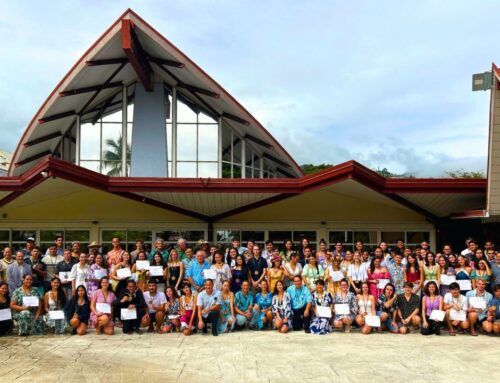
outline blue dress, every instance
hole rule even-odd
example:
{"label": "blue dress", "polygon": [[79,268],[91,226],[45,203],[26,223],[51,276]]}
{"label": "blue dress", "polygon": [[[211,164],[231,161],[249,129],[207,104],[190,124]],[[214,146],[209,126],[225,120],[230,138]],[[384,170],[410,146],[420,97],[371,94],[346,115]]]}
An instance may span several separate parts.
{"label": "blue dress", "polygon": [[291,299],[288,293],[284,292],[283,297],[284,298],[280,300],[277,294],[273,296],[272,301],[272,305],[273,319],[276,319],[277,314],[282,319],[287,318],[287,323],[283,323],[290,329],[292,329],[292,322],[293,312],[291,306]]}
{"label": "blue dress", "polygon": [[233,331],[235,323],[231,323],[229,326],[229,320],[231,320],[232,315],[230,305],[230,294],[225,300],[223,296],[222,298],[220,306],[220,312],[221,316],[224,320],[224,322],[220,321],[218,323],[218,332],[221,333],[229,332]]}
{"label": "blue dress", "polygon": [[240,270],[233,268],[231,271],[232,275],[230,288],[233,293],[236,293],[241,290],[241,285],[243,281],[248,280],[248,272],[246,268],[244,268]]}
{"label": "blue dress", "polygon": [[254,310],[252,314],[252,318],[250,323],[250,327],[260,329],[264,328],[264,324],[263,320],[265,315],[262,311],[262,309],[270,309],[272,304],[272,295],[269,291],[264,298],[261,292],[256,295],[255,303],[259,308],[258,310]]}
{"label": "blue dress", "polygon": [[[325,335],[330,334],[331,330],[331,326],[330,324],[331,318],[325,318],[314,316],[312,320],[310,325],[310,329],[311,333],[321,335]],[[312,301],[313,306],[330,307],[333,303],[333,299],[330,293],[324,292],[320,298],[317,292],[313,292]]]}

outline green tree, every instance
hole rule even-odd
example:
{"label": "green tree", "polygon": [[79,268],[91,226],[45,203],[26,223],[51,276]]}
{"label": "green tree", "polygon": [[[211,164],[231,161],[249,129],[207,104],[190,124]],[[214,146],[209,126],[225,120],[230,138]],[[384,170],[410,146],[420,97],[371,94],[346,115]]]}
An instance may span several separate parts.
{"label": "green tree", "polygon": [[455,178],[486,178],[485,173],[482,171],[466,171],[463,169],[458,169],[460,170],[450,171],[446,171],[445,173],[448,177]]}
{"label": "green tree", "polygon": [[[103,157],[104,168],[109,169],[105,175],[112,176],[122,176],[122,164],[121,160],[122,150],[122,137],[120,133],[120,136],[115,140],[111,138],[110,139],[106,139],[105,144],[111,149],[105,151]],[[129,162],[131,158],[131,149],[130,145],[127,145],[127,162]]]}
{"label": "green tree", "polygon": [[328,168],[334,166],[331,164],[321,164],[317,165],[311,164],[304,164],[300,166],[305,175],[312,174]]}

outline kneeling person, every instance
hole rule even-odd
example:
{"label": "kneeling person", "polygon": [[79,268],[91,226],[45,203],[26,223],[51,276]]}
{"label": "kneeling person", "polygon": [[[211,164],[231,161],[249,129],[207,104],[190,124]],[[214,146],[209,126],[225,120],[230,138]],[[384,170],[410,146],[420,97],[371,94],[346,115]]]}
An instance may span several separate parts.
{"label": "kneeling person", "polygon": [[117,308],[121,311],[122,309],[135,310],[136,312],[136,319],[122,319],[123,323],[123,333],[128,334],[135,332],[138,334],[142,334],[140,328],[141,320],[145,313],[146,305],[143,294],[137,287],[135,280],[129,280],[126,286],[126,290],[122,291],[117,301]]}
{"label": "kneeling person", "polygon": [[156,333],[162,333],[161,326],[165,318],[164,306],[166,302],[166,298],[165,293],[157,291],[157,282],[153,279],[148,280],[148,290],[143,294],[145,302],[148,308],[148,313],[143,316],[141,322],[141,327],[148,327],[148,332],[152,332],[154,328],[152,324],[156,324]]}
{"label": "kneeling person", "polygon": [[222,299],[220,293],[213,289],[213,280],[207,279],[204,284],[205,289],[197,296],[198,329],[203,331],[203,333],[207,333],[207,327],[208,323],[211,323],[212,333],[216,337],[218,334],[217,328],[219,319],[220,303]]}

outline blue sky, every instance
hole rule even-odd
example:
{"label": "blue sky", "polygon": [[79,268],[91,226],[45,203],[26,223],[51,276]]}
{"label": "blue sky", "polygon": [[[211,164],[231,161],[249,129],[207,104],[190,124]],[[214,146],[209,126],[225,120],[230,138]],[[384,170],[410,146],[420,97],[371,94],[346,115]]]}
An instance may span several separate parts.
{"label": "blue sky", "polygon": [[3,37],[0,47],[0,148],[13,151],[28,122],[52,89],[80,56],[127,7],[132,8],[205,70],[239,100],[283,145],[299,163],[339,163],[353,159],[373,168],[387,168],[394,172],[409,172],[419,176],[442,176],[444,171],[457,169],[484,170],[486,165],[488,130],[489,92],[471,92],[471,74],[491,69],[491,62],[500,63],[500,44],[498,40],[498,1],[378,1],[366,2],[344,1],[170,1],[55,1],[45,2],[0,0],[0,33]]}

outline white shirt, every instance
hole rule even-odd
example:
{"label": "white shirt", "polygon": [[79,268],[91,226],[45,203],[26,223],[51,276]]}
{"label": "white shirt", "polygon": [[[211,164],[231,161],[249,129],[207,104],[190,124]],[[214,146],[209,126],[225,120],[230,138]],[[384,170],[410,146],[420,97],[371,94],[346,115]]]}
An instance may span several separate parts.
{"label": "white shirt", "polygon": [[366,264],[362,263],[358,268],[354,264],[350,264],[348,268],[348,276],[352,278],[353,281],[357,282],[364,281],[368,279],[368,277],[366,269]]}
{"label": "white shirt", "polygon": [[468,310],[468,302],[467,298],[463,295],[459,295],[459,297],[458,298],[454,298],[451,293],[446,293],[444,297],[444,303],[449,305],[458,304],[459,307],[461,307],[461,310],[464,311]]}
{"label": "white shirt", "polygon": [[82,268],[78,262],[77,264],[73,265],[71,271],[71,279],[75,281],[75,288],[80,287],[78,286],[83,285],[86,289],[87,287],[87,282],[88,278],[89,268],[88,264],[87,264]]}
{"label": "white shirt", "polygon": [[165,293],[158,291],[157,291],[155,295],[151,295],[149,291],[147,291],[143,293],[144,299],[147,305],[148,305],[148,309],[149,313],[153,313],[157,312],[152,307],[153,305],[157,307],[161,306],[167,302],[166,298]]}

